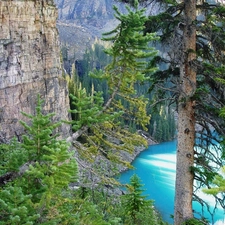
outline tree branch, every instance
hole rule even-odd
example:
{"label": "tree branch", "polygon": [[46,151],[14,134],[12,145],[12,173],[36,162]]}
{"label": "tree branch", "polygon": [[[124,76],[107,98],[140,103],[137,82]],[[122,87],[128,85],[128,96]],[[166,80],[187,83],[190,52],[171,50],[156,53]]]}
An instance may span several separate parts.
{"label": "tree branch", "polygon": [[[110,107],[110,105],[118,92],[121,82],[121,79],[118,83],[118,84],[114,90],[110,97],[103,107],[103,109],[96,115],[98,116],[102,114],[106,109]],[[68,142],[72,142],[77,140],[77,138],[78,138],[87,131],[89,127],[86,125],[83,126],[78,130],[71,135],[73,136],[71,136],[66,139],[67,141]]]}
{"label": "tree branch", "polygon": [[21,176],[28,170],[30,165],[34,165],[35,163],[33,160],[32,162],[28,162],[22,165],[19,169],[19,171],[8,172],[5,174],[1,176],[0,177],[0,187],[5,185],[9,182]]}

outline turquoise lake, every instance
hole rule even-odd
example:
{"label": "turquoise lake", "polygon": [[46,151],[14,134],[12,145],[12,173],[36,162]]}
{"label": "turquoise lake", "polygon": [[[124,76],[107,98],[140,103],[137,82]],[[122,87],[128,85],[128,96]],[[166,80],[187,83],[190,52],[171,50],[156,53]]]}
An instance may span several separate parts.
{"label": "turquoise lake", "polygon": [[[153,199],[155,207],[161,214],[164,220],[172,224],[173,224],[173,220],[171,219],[171,215],[173,215],[174,204],[175,186],[176,157],[176,140],[172,141],[149,146],[149,148],[139,154],[132,164],[135,168],[135,170],[129,170],[122,173],[119,179],[121,183],[128,183],[130,178],[134,173],[138,175],[144,185],[142,189],[145,189],[144,195],[148,195],[148,199]],[[202,212],[202,207],[198,203],[194,202],[193,205],[194,210],[202,214],[212,222],[212,224],[220,225],[224,225],[225,223],[222,222],[224,218],[224,212],[221,208],[215,211],[213,220],[205,208]],[[213,206],[213,198],[208,195],[204,195],[201,191],[198,196],[201,196],[206,200]]]}

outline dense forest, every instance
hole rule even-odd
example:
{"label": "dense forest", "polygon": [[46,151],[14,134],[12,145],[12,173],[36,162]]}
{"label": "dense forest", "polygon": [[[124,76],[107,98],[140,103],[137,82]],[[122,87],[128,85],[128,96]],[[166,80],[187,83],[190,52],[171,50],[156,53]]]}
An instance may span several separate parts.
{"label": "dense forest", "polygon": [[[96,40],[91,49],[87,49],[84,55],[82,60],[76,60],[72,57],[68,57],[68,46],[62,46],[62,56],[67,69],[67,72],[75,83],[81,85],[87,92],[87,93],[91,94],[93,90],[103,92],[103,99],[108,99],[109,95],[107,83],[101,80],[97,79],[93,75],[93,71],[101,71],[110,63],[112,59],[109,55],[105,53],[108,43],[97,39]],[[151,116],[149,123],[147,125],[148,130],[148,134],[157,142],[167,141],[175,138],[176,126],[176,119],[175,106],[168,101],[163,102],[159,107],[155,104],[153,99],[153,95],[149,93],[150,82],[151,81],[147,80],[140,84],[136,84],[135,88],[139,96],[140,95],[144,95],[149,101],[149,102],[146,108],[147,114]],[[135,123],[132,119],[128,119],[120,118],[120,123],[130,128],[128,129],[134,132],[142,128]],[[122,104],[126,104],[125,102]]]}
{"label": "dense forest", "polygon": [[[132,154],[137,146],[147,146],[147,141],[143,136],[144,132],[159,142],[174,139],[176,133],[178,138],[174,221],[174,225],[199,225],[210,224],[205,218],[193,218],[192,200],[197,200],[203,205],[207,203],[196,195],[194,191],[200,189],[214,196],[217,202],[224,208],[225,179],[223,175],[224,165],[224,120],[225,114],[224,103],[224,26],[225,10],[224,5],[216,2],[186,0],[180,1],[155,0],[160,8],[158,15],[146,16],[145,8],[150,4],[148,0],[136,1],[123,1],[130,4],[127,8],[127,14],[123,14],[114,6],[115,16],[119,22],[113,30],[103,34],[102,41],[96,40],[91,49],[87,49],[82,60],[69,59],[67,46],[62,47],[62,60],[65,66],[64,78],[67,82],[70,95],[70,121],[51,122],[55,113],[45,114],[42,106],[44,101],[38,94],[36,110],[34,115],[21,112],[30,122],[19,121],[25,131],[23,136],[19,139],[15,137],[10,141],[0,144],[0,224],[78,224],[82,225],[121,224],[163,225],[168,223],[163,221],[154,206],[154,202],[144,197],[141,180],[136,175],[132,176],[129,184],[122,186],[116,179],[122,168],[133,168],[126,158],[127,154]],[[65,123],[71,124],[72,134],[64,140],[57,129]]]}

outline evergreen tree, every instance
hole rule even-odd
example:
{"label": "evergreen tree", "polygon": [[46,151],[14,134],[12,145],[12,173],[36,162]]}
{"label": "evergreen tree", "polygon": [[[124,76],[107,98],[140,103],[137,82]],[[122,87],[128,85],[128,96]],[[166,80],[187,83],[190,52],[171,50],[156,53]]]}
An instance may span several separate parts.
{"label": "evergreen tree", "polygon": [[[82,87],[86,93],[92,95],[93,89],[97,92],[102,92],[102,96],[105,102],[110,97],[108,92],[108,88],[106,80],[95,79],[96,76],[100,78],[104,70],[106,65],[112,62],[112,57],[105,53],[105,48],[111,47],[111,43],[107,42],[100,41],[97,39],[90,49],[87,49],[84,55],[82,60],[77,60],[75,64],[72,65],[72,70],[71,75],[66,77],[69,87],[70,93],[76,96],[77,94],[75,90]],[[142,127],[136,123],[132,115],[127,114],[119,118],[120,125],[129,127],[131,132],[135,132],[139,129],[142,129]],[[147,99],[151,99],[152,97],[148,92],[149,86],[148,82],[140,82],[135,84],[136,95],[140,96],[143,95]],[[169,134],[167,131],[163,138],[164,141],[169,140],[174,137],[175,129],[169,129]],[[151,115],[151,123],[154,123],[155,116],[152,114],[157,113],[153,111],[151,106],[146,107],[147,115]],[[126,109],[130,107],[129,102],[119,96],[116,98],[120,99],[123,106]],[[71,105],[71,109],[76,109],[75,105]],[[75,114],[71,117],[75,120],[77,119],[74,118]],[[75,100],[71,98],[71,103]],[[151,129],[151,124],[147,127]],[[164,122],[168,123],[166,120]],[[82,84],[80,87],[80,83]]]}
{"label": "evergreen tree", "polygon": [[13,138],[8,144],[0,144],[0,155],[1,161],[0,172],[0,176],[1,176],[9,172],[15,172],[19,170],[20,166],[22,166],[28,160],[28,156],[26,152],[24,152],[24,150],[20,143],[15,139],[17,138]]}
{"label": "evergreen tree", "polygon": [[[116,13],[115,16],[121,23],[112,31],[104,34],[104,36],[110,36],[102,39],[108,41],[113,41],[113,46],[106,51],[114,60],[106,67],[104,75],[100,78],[106,79],[109,86],[109,91],[111,96],[116,95],[120,97],[123,101],[127,103],[129,111],[126,112],[133,114],[132,117],[135,118],[135,123],[144,127],[149,122],[149,118],[146,114],[145,109],[147,103],[143,96],[137,97],[136,96],[135,84],[144,82],[147,78],[145,73],[154,71],[157,69],[149,66],[148,68],[146,60],[156,55],[157,52],[152,48],[148,47],[150,41],[156,40],[156,37],[152,34],[143,35],[143,26],[147,19],[144,15],[144,10],[138,10],[138,4],[136,3],[134,12],[127,7],[128,13],[126,16],[121,14],[115,6],[114,9]],[[114,98],[114,104],[123,110],[126,111],[124,107]]]}
{"label": "evergreen tree", "polygon": [[32,126],[22,121],[20,122],[28,133],[28,135],[24,135],[23,138],[23,146],[26,150],[28,154],[28,160],[30,161],[34,160],[41,161],[43,160],[43,156],[45,156],[46,151],[44,147],[46,146],[50,146],[56,142],[56,138],[58,135],[53,133],[53,130],[60,126],[61,124],[60,122],[56,123],[51,123],[51,119],[49,118],[53,117],[54,113],[49,114],[45,115],[42,112],[42,106],[43,100],[42,102],[39,95],[36,110],[36,115],[32,115],[22,112],[23,115],[28,118],[32,120]]}
{"label": "evergreen tree", "polygon": [[[15,156],[17,155],[22,160],[13,167],[5,167],[4,174],[0,177],[6,181],[0,192],[1,198],[1,204],[4,209],[3,217],[1,220],[5,222],[12,220],[14,224],[33,224],[33,222],[44,224],[51,224],[60,223],[66,216],[63,212],[64,207],[68,202],[66,194],[69,190],[69,184],[77,180],[77,165],[73,157],[72,153],[69,152],[69,146],[66,141],[57,139],[58,135],[54,134],[54,129],[58,127],[61,123],[52,123],[51,118],[54,114],[48,114],[44,115],[42,112],[42,102],[39,96],[38,99],[35,115],[32,115],[23,113],[23,115],[31,119],[31,123],[21,122],[27,133],[23,137],[23,141],[22,145],[14,145],[15,149],[12,150]],[[23,159],[20,154],[21,149],[25,157]],[[7,176],[11,177],[12,180],[10,184],[10,179],[6,180]],[[11,161],[10,156],[7,162],[6,165]]]}
{"label": "evergreen tree", "polygon": [[160,121],[157,121],[156,126],[156,132],[155,137],[156,135],[156,140],[158,140],[160,142],[164,141],[163,140],[163,124],[162,120],[158,120]]}
{"label": "evergreen tree", "polygon": [[[152,61],[153,65],[160,63],[164,69],[151,76],[152,81],[150,90],[154,90],[158,98],[157,102],[167,99],[165,93],[172,94],[168,97],[177,104],[178,110],[178,142],[176,190],[175,217],[175,224],[180,224],[186,218],[192,218],[193,177],[197,180],[197,185],[196,189],[205,185],[209,186],[219,167],[223,165],[223,161],[221,149],[218,144],[220,141],[215,133],[224,135],[224,123],[219,116],[219,110],[224,104],[224,89],[216,78],[222,78],[224,73],[224,48],[225,50],[224,39],[224,6],[221,2],[209,1],[206,0],[202,1],[178,1],[156,0],[162,8],[159,11],[158,15],[150,16],[145,28],[145,32],[159,32],[161,48],[166,54],[156,58]],[[212,145],[217,151],[210,151]],[[170,81],[171,86],[167,88],[168,81]],[[214,168],[210,162],[211,162],[218,167]],[[218,157],[214,152],[220,152]],[[197,123],[198,129],[194,130]]]}
{"label": "evergreen tree", "polygon": [[140,178],[135,174],[130,178],[130,182],[127,186],[127,193],[123,196],[122,197],[122,206],[124,210],[125,219],[124,220],[124,224],[129,224],[136,225],[134,224],[150,225],[154,225],[158,224],[158,219],[156,213],[153,209],[153,203],[151,200],[147,200],[146,198],[147,197],[142,195],[143,191],[141,188],[143,186],[140,182]]}
{"label": "evergreen tree", "polygon": [[151,118],[150,123],[148,127],[149,129],[148,131],[151,136],[157,141],[159,142],[166,141],[174,139],[175,135],[176,127],[176,123],[174,118],[174,114],[172,111],[171,107],[168,108],[167,103],[164,105],[160,105],[162,106],[158,109],[160,110],[153,109],[149,112],[151,112]]}
{"label": "evergreen tree", "polygon": [[3,225],[10,224],[14,225],[18,224],[31,225],[35,223],[40,216],[35,210],[35,206],[30,199],[31,199],[31,195],[25,195],[20,187],[8,186],[0,191],[0,206],[1,210],[0,211],[0,224]]}
{"label": "evergreen tree", "polygon": [[[84,177],[91,177],[90,173],[95,171],[98,175],[99,169],[108,175],[99,176],[105,182],[109,182],[109,177],[115,173],[119,163],[129,167],[129,164],[122,159],[122,151],[132,153],[135,146],[146,144],[146,140],[136,133],[129,132],[129,127],[121,126],[122,123],[126,124],[136,124],[145,129],[150,119],[146,112],[147,99],[143,95],[139,97],[136,88],[137,84],[147,81],[146,73],[154,72],[156,68],[148,67],[147,59],[151,58],[157,54],[155,50],[149,47],[149,42],[157,39],[154,34],[144,35],[143,28],[147,18],[144,15],[144,10],[139,10],[138,5],[132,10],[127,6],[128,14],[126,15],[121,14],[115,6],[116,17],[120,23],[114,30],[105,34],[103,40],[111,43],[110,47],[105,51],[113,60],[102,70],[97,70],[91,73],[92,77],[105,81],[109,92],[108,96],[105,100],[100,92],[95,92],[95,87],[89,92],[81,86],[78,94],[71,98],[74,106],[73,114],[82,119],[78,121],[73,121],[75,131],[72,137],[73,144],[81,155],[92,163],[91,169],[87,168],[88,175]],[[108,160],[113,167],[109,169]],[[99,159],[102,157],[105,158],[105,161]],[[130,123],[125,122],[130,120]]]}

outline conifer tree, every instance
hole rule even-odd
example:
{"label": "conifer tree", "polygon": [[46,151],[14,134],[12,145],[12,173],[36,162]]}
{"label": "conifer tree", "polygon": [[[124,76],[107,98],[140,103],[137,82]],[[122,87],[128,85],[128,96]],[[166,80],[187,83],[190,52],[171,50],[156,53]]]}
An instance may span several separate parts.
{"label": "conifer tree", "polygon": [[[69,184],[77,180],[77,165],[72,153],[69,152],[69,146],[66,141],[57,139],[58,135],[53,132],[61,123],[51,123],[51,117],[55,114],[48,114],[44,115],[42,112],[42,101],[39,95],[37,103],[36,113],[33,115],[23,113],[24,116],[28,117],[31,121],[31,123],[20,122],[25,127],[26,133],[22,138],[23,140],[22,145],[13,145],[20,147],[13,150],[14,154],[21,155],[17,153],[22,149],[22,153],[26,156],[16,167],[10,168],[5,167],[4,173],[1,177],[11,176],[12,184],[10,188],[10,179],[6,180],[9,186],[4,187],[0,192],[1,198],[1,204],[5,211],[2,221],[6,222],[13,219],[17,225],[20,220],[22,224],[32,224],[32,221],[36,221],[36,223],[48,223],[50,224],[59,223],[65,219],[64,208],[68,203],[67,194],[69,191]],[[24,164],[20,165],[22,161]],[[13,170],[16,172],[11,172]]]}
{"label": "conifer tree", "polygon": [[140,181],[140,178],[135,174],[130,178],[130,182],[127,186],[127,193],[123,196],[122,197],[122,206],[124,209],[125,220],[124,223],[126,224],[137,225],[135,224],[149,225],[158,224],[157,218],[156,214],[153,209],[153,203],[151,200],[147,200],[146,198],[147,197],[142,195],[143,191],[144,190],[140,188],[143,186]]}
{"label": "conifer tree", "polygon": [[43,146],[50,146],[55,143],[56,139],[58,135],[53,133],[53,130],[60,126],[61,124],[60,122],[56,123],[51,123],[51,119],[49,118],[53,117],[54,113],[49,114],[45,115],[42,112],[42,108],[43,100],[42,102],[39,95],[36,110],[36,115],[32,115],[22,112],[23,115],[28,118],[32,120],[32,126],[22,121],[21,122],[22,125],[28,133],[28,135],[24,135],[23,138],[23,146],[26,150],[28,154],[28,160],[30,161],[35,160],[42,161],[43,159],[42,157],[45,155],[46,151]]}
{"label": "conifer tree", "polygon": [[14,225],[19,224],[30,225],[35,223],[40,216],[35,210],[35,206],[30,199],[31,199],[31,195],[24,195],[22,188],[15,186],[8,186],[0,191],[0,222],[1,225],[11,224]]}
{"label": "conifer tree", "polygon": [[[148,47],[150,42],[157,39],[154,34],[143,35],[144,24],[147,18],[144,15],[144,10],[138,10],[138,2],[136,2],[134,11],[127,7],[128,13],[127,15],[121,14],[116,7],[114,7],[115,13],[115,17],[121,22],[115,29],[110,32],[103,34],[105,36],[104,40],[113,42],[113,46],[105,51],[112,56],[112,62],[105,69],[105,73],[101,78],[106,79],[109,86],[109,91],[111,96],[116,95],[120,97],[119,100],[123,99],[123,104],[127,102],[128,109],[131,109],[126,113],[131,113],[135,119],[135,123],[140,124],[143,128],[150,121],[145,109],[147,101],[143,96],[137,97],[136,95],[135,84],[140,84],[147,80],[146,74],[155,71],[156,67],[148,67],[147,60],[151,58],[157,54],[154,48]],[[118,107],[125,111],[125,109],[116,98],[113,98],[114,104]]]}
{"label": "conifer tree", "polygon": [[[224,104],[224,89],[217,80],[218,77],[222,78],[224,73],[224,41],[224,4],[220,1],[194,1],[188,0],[180,1],[156,0],[160,9],[157,15],[150,15],[145,27],[145,32],[159,32],[161,50],[165,53],[154,59],[153,64],[162,64],[163,71],[159,71],[153,76],[150,90],[153,90],[159,98],[154,100],[157,102],[165,100],[165,93],[170,93],[170,98],[178,107],[178,142],[176,190],[175,217],[175,224],[179,224],[187,218],[193,217],[192,208],[192,194],[196,199],[198,198],[193,192],[193,177],[197,182],[196,189],[205,185],[209,186],[218,169],[223,163],[223,152],[218,144],[220,141],[217,134],[224,135],[224,123],[219,116],[219,110]],[[213,147],[217,151],[209,151]],[[143,0],[144,3],[148,3],[148,0]],[[171,86],[167,86],[169,80]],[[194,130],[196,124],[198,129]],[[217,167],[213,167],[211,162]]]}
{"label": "conifer tree", "polygon": [[[137,84],[144,83],[147,79],[146,74],[155,71],[157,68],[148,67],[147,59],[151,58],[158,53],[153,48],[149,47],[149,42],[153,41],[157,39],[154,34],[150,34],[144,35],[143,30],[144,24],[147,19],[144,14],[144,10],[139,10],[137,3],[134,9],[127,8],[127,15],[121,14],[115,6],[114,8],[116,17],[120,23],[114,30],[105,34],[103,40],[111,43],[110,47],[105,51],[112,59],[111,63],[101,70],[97,70],[91,73],[92,78],[97,78],[106,82],[109,93],[108,98],[103,99],[102,93],[99,93],[92,89],[90,94],[82,86],[77,96],[71,97],[75,110],[70,111],[83,119],[79,121],[72,121],[75,129],[72,138],[73,144],[81,155],[93,163],[98,165],[88,169],[88,174],[94,168],[98,169],[100,166],[102,171],[107,171],[107,177],[115,173],[114,169],[110,168],[107,162],[109,160],[111,166],[115,162],[114,168],[119,167],[115,164],[122,164],[129,167],[129,164],[121,158],[121,151],[132,153],[134,149],[134,146],[146,144],[146,140],[136,133],[129,132],[129,127],[122,127],[120,123],[123,119],[139,125],[145,129],[149,121],[150,117],[146,112],[147,99],[143,96],[138,96],[136,89]],[[108,182],[108,178],[104,177],[104,182]],[[105,161],[98,159],[104,157]],[[101,160],[101,166],[98,164]]]}
{"label": "conifer tree", "polygon": [[[5,173],[18,171],[19,167],[21,166],[28,161],[28,156],[21,145],[22,144],[15,139],[17,138],[13,138],[9,143],[5,144],[0,144],[0,155],[1,161],[0,172],[0,176],[4,175]],[[1,183],[0,186],[2,185]]]}

